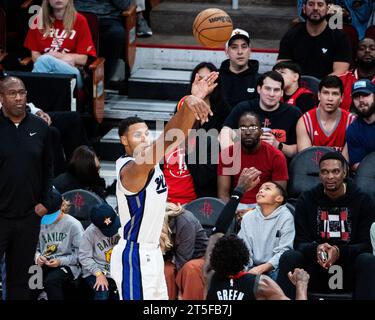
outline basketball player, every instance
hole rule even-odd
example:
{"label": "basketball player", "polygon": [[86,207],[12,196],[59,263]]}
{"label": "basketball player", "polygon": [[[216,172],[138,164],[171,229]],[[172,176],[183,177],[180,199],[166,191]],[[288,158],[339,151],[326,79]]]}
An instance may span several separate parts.
{"label": "basketball player", "polygon": [[[167,291],[164,274],[164,264],[159,242],[165,211],[167,195],[167,188],[163,174],[158,164],[167,151],[181,143],[195,123],[199,121],[203,124],[212,113],[208,105],[202,100],[209,91],[217,85],[214,83],[218,76],[218,72],[213,72],[201,80],[203,85],[207,90],[199,96],[186,96],[182,106],[172,119],[167,123],[163,132],[157,140],[151,144],[147,125],[142,119],[135,117],[128,118],[122,121],[119,128],[121,142],[125,148],[126,155],[117,160],[116,164],[117,182],[116,192],[121,223],[119,231],[121,238],[118,245],[114,247],[111,259],[111,273],[119,290],[120,300],[159,300],[168,299]],[[168,137],[172,129],[180,129],[179,137],[172,142]]]}

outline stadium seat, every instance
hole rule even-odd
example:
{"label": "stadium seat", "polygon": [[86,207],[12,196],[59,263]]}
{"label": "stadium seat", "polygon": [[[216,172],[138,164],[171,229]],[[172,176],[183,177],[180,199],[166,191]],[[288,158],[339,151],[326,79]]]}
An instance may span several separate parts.
{"label": "stadium seat", "polygon": [[[211,197],[203,197],[195,200],[185,205],[185,209],[193,213],[207,233],[207,237],[211,235],[212,229],[215,225],[218,218],[225,205],[223,201],[217,198]],[[234,232],[235,225],[235,221],[233,218],[233,222],[230,227],[227,233]]]}
{"label": "stadium seat", "polygon": [[373,152],[369,154],[361,161],[356,174],[354,180],[357,186],[363,191],[367,193],[375,200],[375,152]]}
{"label": "stadium seat", "polygon": [[302,75],[301,78],[301,87],[304,87],[309,89],[315,94],[317,94],[319,90],[319,85],[320,81],[318,78],[311,76],[306,75]]}
{"label": "stadium seat", "polygon": [[71,205],[69,212],[69,214],[75,218],[80,221],[85,230],[91,223],[90,212],[92,207],[102,203],[104,201],[100,197],[93,193],[86,190],[80,189],[76,189],[74,190],[68,191],[63,194],[62,195],[64,199],[70,201]]}
{"label": "stadium seat", "polygon": [[319,161],[322,156],[326,153],[332,151],[332,149],[327,147],[311,147],[304,150],[296,155],[291,162],[289,166],[289,172],[288,195],[289,195],[288,202],[294,204],[300,194],[305,191],[309,190],[314,187],[319,183]]}

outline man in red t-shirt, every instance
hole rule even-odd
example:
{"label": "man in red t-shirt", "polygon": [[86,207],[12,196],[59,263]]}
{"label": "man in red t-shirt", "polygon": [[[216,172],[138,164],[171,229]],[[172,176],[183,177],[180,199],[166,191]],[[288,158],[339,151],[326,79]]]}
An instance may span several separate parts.
{"label": "man in red t-shirt", "polygon": [[66,30],[63,20],[56,17],[50,32],[46,35],[46,31],[38,28],[38,16],[30,27],[24,43],[25,47],[31,50],[32,56],[34,63],[33,72],[58,73],[75,74],[77,77],[77,84],[79,88],[83,88],[83,82],[78,67],[86,65],[88,55],[95,57],[96,53],[89,27],[85,17],[79,13],[75,13],[75,20],[71,30]]}
{"label": "man in red t-shirt", "polygon": [[318,96],[320,102],[318,107],[307,112],[300,118],[297,124],[297,148],[299,152],[312,146],[324,146],[331,147],[338,151],[342,152],[345,158],[348,159],[347,148],[344,149],[346,138],[346,128],[354,121],[355,116],[347,111],[339,108],[342,99],[343,89],[343,85],[340,79],[336,76],[327,76],[320,81]]}
{"label": "man in red t-shirt", "polygon": [[368,79],[375,84],[375,39],[365,38],[359,42],[357,53],[357,68],[349,71],[340,76],[340,78],[343,83],[344,87],[344,91],[341,105],[339,106],[343,109],[349,111],[352,103],[352,99],[351,94],[352,87],[355,82],[360,79]]}
{"label": "man in red t-shirt", "polygon": [[241,135],[241,141],[236,143],[220,153],[218,171],[218,194],[221,199],[226,202],[229,200],[230,193],[233,186],[237,185],[240,175],[243,169],[253,167],[261,171],[260,182],[256,187],[244,194],[241,203],[248,204],[256,204],[256,195],[260,186],[265,182],[270,181],[274,181],[278,183],[285,189],[287,185],[288,175],[286,159],[282,152],[266,142],[260,140],[262,133],[259,117],[254,113],[250,112],[246,112],[239,118],[239,128]]}

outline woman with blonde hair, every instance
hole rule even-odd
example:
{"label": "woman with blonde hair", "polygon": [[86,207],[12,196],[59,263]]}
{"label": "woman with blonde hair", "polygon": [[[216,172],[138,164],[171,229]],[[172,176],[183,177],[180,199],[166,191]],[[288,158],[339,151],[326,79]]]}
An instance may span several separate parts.
{"label": "woman with blonde hair", "polygon": [[206,249],[208,239],[206,233],[197,218],[191,212],[184,209],[180,206],[168,202],[162,231],[160,239],[160,246],[164,255],[165,265],[164,271],[167,284],[169,299],[173,300],[177,298],[177,290],[179,299],[184,300],[204,300],[204,283],[203,272],[204,256]]}
{"label": "woman with blonde hair", "polygon": [[32,58],[34,63],[33,72],[74,74],[77,78],[78,89],[83,87],[83,82],[79,68],[85,65],[89,55],[95,57],[96,53],[91,34],[88,24],[84,16],[78,13],[74,7],[73,0],[43,0],[41,11],[33,22],[29,26],[29,30],[24,43],[25,47],[31,50]]}

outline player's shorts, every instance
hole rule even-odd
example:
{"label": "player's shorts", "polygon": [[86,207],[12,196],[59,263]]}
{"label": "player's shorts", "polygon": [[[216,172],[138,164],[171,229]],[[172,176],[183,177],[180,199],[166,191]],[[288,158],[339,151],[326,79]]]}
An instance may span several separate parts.
{"label": "player's shorts", "polygon": [[142,244],[120,239],[119,243],[114,247],[111,257],[110,271],[111,275],[117,286],[121,300],[168,300],[168,295],[164,272],[164,262],[162,254],[158,244]]}

